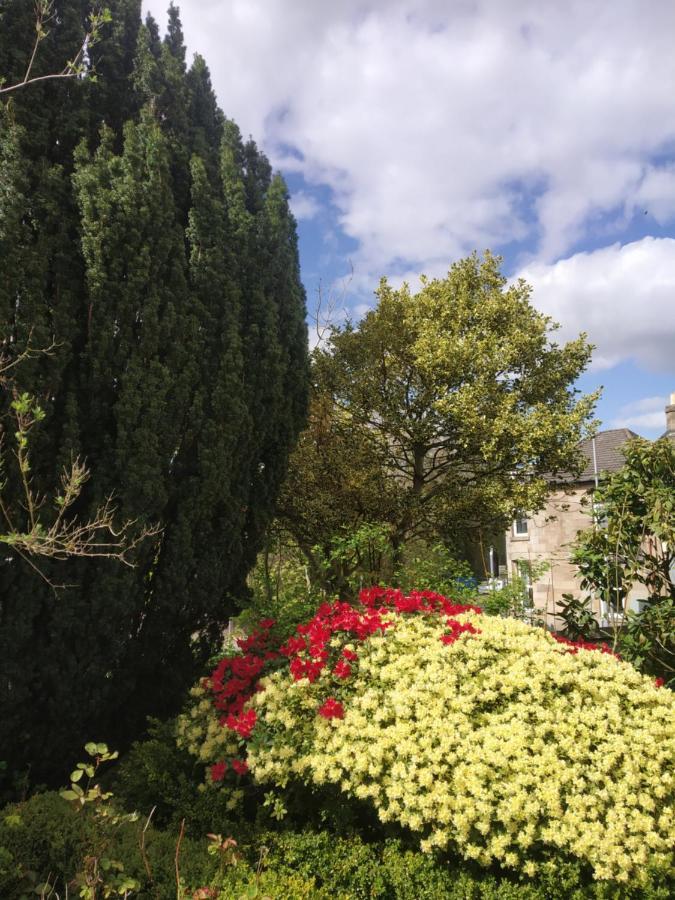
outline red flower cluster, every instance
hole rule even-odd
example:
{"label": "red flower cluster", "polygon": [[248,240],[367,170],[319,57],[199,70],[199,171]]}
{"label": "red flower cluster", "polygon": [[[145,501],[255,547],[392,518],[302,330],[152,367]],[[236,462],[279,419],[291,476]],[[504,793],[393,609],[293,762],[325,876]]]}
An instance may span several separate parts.
{"label": "red flower cluster", "polygon": [[211,766],[210,770],[211,780],[215,783],[223,780],[225,773],[227,769],[227,764],[223,761],[221,761]]}
{"label": "red flower cluster", "polygon": [[[329,662],[328,644],[335,632],[350,635],[360,641],[377,632],[392,626],[393,622],[383,619],[382,610],[370,608],[359,610],[344,602],[336,601],[331,604],[325,603],[320,606],[315,616],[307,623],[297,627],[295,636],[291,637],[280,649],[280,653],[290,659],[289,669],[294,679],[308,678],[311,683],[317,680]],[[351,673],[351,668],[344,660],[340,660],[332,671],[338,678],[347,678]],[[358,655],[346,649],[341,652],[346,660],[355,661]]]}
{"label": "red flower cluster", "polygon": [[234,731],[246,740],[250,738],[253,729],[256,723],[257,717],[255,710],[251,709],[235,714],[229,714],[225,719],[224,724],[230,729]]}
{"label": "red flower cluster", "polygon": [[318,714],[324,718],[328,719],[335,718],[342,719],[344,716],[344,709],[342,704],[338,701],[331,697],[329,697],[318,710]]}
{"label": "red flower cluster", "polygon": [[482,613],[482,609],[474,605],[458,604],[444,596],[431,591],[413,591],[406,595],[398,589],[375,586],[360,591],[359,598],[361,604],[368,608],[390,608],[399,613],[409,613],[413,612],[432,613],[436,612],[452,616],[467,612]]}
{"label": "red flower cluster", "polygon": [[470,623],[461,623],[455,619],[449,617],[446,622],[447,627],[450,629],[450,634],[445,634],[440,637],[441,642],[448,645],[454,643],[463,633],[476,634],[480,633],[480,630],[476,628]]}
{"label": "red flower cluster", "polygon": [[444,596],[431,591],[413,591],[405,596],[401,590],[376,586],[361,591],[359,598],[362,604],[369,608],[390,608],[399,614],[419,612],[426,614],[447,614],[446,626],[450,629],[450,634],[445,634],[439,639],[445,644],[452,644],[463,634],[476,634],[481,632],[470,623],[461,623],[452,617],[467,612],[482,613],[482,609],[474,605],[457,604]]}
{"label": "red flower cluster", "polygon": [[231,763],[232,768],[237,774],[242,776],[248,772],[248,764],[245,760],[233,759]]}
{"label": "red flower cluster", "polygon": [[[220,761],[210,767],[211,782],[216,783],[222,781],[226,772],[228,767],[226,761]],[[233,759],[231,762],[231,767],[233,771],[239,775],[245,775],[248,771],[248,765],[245,760]]]}
{"label": "red flower cluster", "polygon": [[333,674],[340,679],[344,679],[349,677],[351,673],[351,667],[344,659],[340,659],[333,669]]}
{"label": "red flower cluster", "polygon": [[254,710],[244,711],[244,706],[258,688],[259,678],[266,664],[271,660],[277,659],[280,654],[270,649],[270,630],[275,623],[273,619],[265,619],[260,622],[258,627],[248,637],[237,639],[237,644],[243,655],[223,659],[205,683],[214,695],[214,706],[221,714],[220,723],[239,734],[244,740],[249,738],[256,721],[256,714]]}
{"label": "red flower cluster", "polygon": [[618,659],[622,658],[605,643],[599,644],[582,640],[574,641],[568,639],[561,635],[555,633],[551,633],[551,637],[559,643],[564,645],[568,648],[567,651],[571,654],[577,654],[579,649],[598,651],[602,653],[611,655]]}

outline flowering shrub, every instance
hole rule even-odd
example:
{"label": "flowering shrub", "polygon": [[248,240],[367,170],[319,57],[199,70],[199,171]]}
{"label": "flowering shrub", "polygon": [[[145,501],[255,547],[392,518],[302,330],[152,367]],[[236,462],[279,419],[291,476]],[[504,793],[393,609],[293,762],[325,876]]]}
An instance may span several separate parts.
{"label": "flowering shrub", "polygon": [[[204,735],[190,738],[200,758],[217,764],[228,739],[246,736],[248,765],[256,780],[284,787],[295,778],[314,785],[336,783],[347,794],[373,803],[382,822],[396,822],[419,834],[422,849],[451,849],[486,866],[494,862],[534,874],[542,861],[568,853],[591,866],[596,878],[640,882],[650,868],[673,871],[675,708],[674,696],[601,647],[557,641],[545,631],[516,620],[482,616],[476,607],[462,606],[429,591],[408,594],[377,588],[362,592],[359,608],[342,603],[327,604],[279,650],[289,663],[245,688],[246,699],[231,713],[219,698],[236,696],[238,669],[254,671],[259,664],[230,665],[232,679],[212,678],[204,690],[211,689],[226,738],[216,739],[214,705]],[[257,653],[265,665],[279,666],[262,641]]]}

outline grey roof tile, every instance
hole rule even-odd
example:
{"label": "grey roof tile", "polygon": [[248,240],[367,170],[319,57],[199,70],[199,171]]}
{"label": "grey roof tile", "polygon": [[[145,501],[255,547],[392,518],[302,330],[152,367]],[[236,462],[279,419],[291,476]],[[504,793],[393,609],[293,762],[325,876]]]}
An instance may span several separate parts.
{"label": "grey roof tile", "polygon": [[[623,467],[625,461],[620,448],[630,439],[638,437],[636,433],[629,429],[623,428],[621,429],[612,429],[598,432],[595,436],[595,445],[598,475],[604,472],[614,472]],[[587,464],[577,481],[582,482],[593,482],[595,477],[593,454],[593,438],[588,438],[580,443],[579,447],[587,460]]]}

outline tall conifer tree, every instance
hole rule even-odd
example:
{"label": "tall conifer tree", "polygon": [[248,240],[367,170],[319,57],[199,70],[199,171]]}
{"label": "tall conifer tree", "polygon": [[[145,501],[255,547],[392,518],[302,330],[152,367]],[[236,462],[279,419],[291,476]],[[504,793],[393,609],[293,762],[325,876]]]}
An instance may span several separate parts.
{"label": "tall conifer tree", "polygon": [[[35,777],[61,778],[63,762],[88,738],[121,746],[141,731],[146,715],[170,713],[217,642],[223,624],[245,597],[245,578],[271,514],[289,454],[303,421],[307,378],[304,293],[299,278],[295,231],[284,184],[252,142],[243,145],[237,129],[218,109],[205,62],[199,56],[188,70],[178,11],[170,7],[168,35],[161,42],[155,21],[140,22],[140,0],[112,0],[112,22],[92,59],[99,77],[25,89],[0,110],[0,310],[2,334],[18,353],[28,342],[55,350],[25,362],[17,372],[17,385],[41,398],[47,416],[36,434],[35,489],[50,489],[60,465],[79,453],[92,472],[75,512],[84,516],[113,491],[120,518],[161,524],[161,536],[142,545],[134,570],[108,560],[82,559],[42,566],[41,575],[10,551],[3,552],[0,568],[0,755],[13,770],[30,763]],[[10,77],[20,72],[30,47],[33,22],[22,0],[7,0],[0,37],[0,71]],[[39,62],[41,73],[70,53],[86,29],[87,2],[56,1],[58,16]],[[2,498],[14,496],[11,465]],[[68,585],[56,594],[46,581]]]}

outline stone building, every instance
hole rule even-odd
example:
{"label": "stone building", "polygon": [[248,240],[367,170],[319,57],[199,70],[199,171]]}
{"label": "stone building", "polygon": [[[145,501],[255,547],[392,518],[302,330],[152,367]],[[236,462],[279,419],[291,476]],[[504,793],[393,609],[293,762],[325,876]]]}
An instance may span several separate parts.
{"label": "stone building", "polygon": [[[570,550],[578,532],[592,524],[592,500],[593,490],[602,473],[618,471],[624,463],[621,448],[626,441],[638,435],[628,429],[614,429],[599,432],[595,437],[582,442],[580,448],[587,460],[584,470],[578,478],[551,494],[546,505],[540,512],[516,519],[506,537],[506,557],[509,576],[523,574],[526,579],[532,567],[539,563],[548,563],[548,570],[529,584],[534,607],[542,611],[547,625],[552,628],[562,627],[562,620],[555,614],[564,593],[580,594],[580,589],[575,567],[570,560]],[[664,435],[675,441],[675,392],[666,408],[666,430]],[[599,622],[606,625],[613,611],[605,608],[606,604],[596,597],[594,612]],[[629,608],[640,609],[640,587],[628,593]]]}

